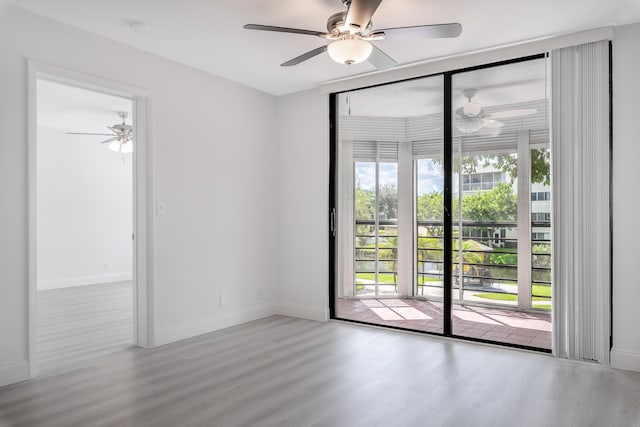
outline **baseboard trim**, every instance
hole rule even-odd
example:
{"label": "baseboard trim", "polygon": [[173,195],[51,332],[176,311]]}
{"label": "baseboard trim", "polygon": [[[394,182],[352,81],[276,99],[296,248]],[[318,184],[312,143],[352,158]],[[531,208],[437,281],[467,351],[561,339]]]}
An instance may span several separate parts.
{"label": "baseboard trim", "polygon": [[286,316],[318,321],[328,321],[329,317],[329,313],[328,308],[295,304],[288,304],[286,303],[278,305],[277,310],[277,314]]}
{"label": "baseboard trim", "polygon": [[38,281],[37,286],[37,290],[47,290],[89,285],[125,281],[131,281],[133,276],[131,272],[127,272],[123,273],[116,273],[92,276],[79,277],[73,278]]}
{"label": "baseboard trim", "polygon": [[188,322],[158,330],[155,335],[154,346],[160,346],[175,342],[207,333],[267,317],[277,314],[275,304],[266,305],[254,307],[230,314],[221,316],[211,319],[200,321]]}
{"label": "baseboard trim", "polygon": [[630,351],[621,349],[613,348],[611,351],[611,367],[618,369],[632,371],[640,372],[640,352]]}
{"label": "baseboard trim", "polygon": [[0,368],[0,387],[29,379],[29,374],[28,363],[25,361],[18,363],[1,367]]}

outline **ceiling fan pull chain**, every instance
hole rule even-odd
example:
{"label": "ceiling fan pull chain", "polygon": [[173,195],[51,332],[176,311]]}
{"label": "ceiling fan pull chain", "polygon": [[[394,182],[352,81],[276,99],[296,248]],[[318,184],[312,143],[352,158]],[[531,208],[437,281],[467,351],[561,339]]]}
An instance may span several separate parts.
{"label": "ceiling fan pull chain", "polygon": [[[350,94],[350,90],[347,91],[347,96],[346,100],[348,107],[348,116],[351,116],[351,111]],[[347,76],[350,77],[351,71],[351,63],[347,64]]]}

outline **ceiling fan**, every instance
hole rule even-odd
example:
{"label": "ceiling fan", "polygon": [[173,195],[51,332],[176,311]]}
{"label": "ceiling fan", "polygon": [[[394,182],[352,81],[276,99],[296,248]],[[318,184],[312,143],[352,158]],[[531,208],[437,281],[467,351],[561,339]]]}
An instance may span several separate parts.
{"label": "ceiling fan", "polygon": [[367,60],[378,69],[386,69],[394,66],[398,63],[379,48],[370,42],[384,40],[404,40],[422,38],[446,38],[457,37],[462,32],[462,26],[458,23],[453,23],[390,28],[377,30],[373,29],[371,18],[383,0],[341,0],[348,10],[331,15],[327,21],[327,32],[323,32],[283,27],[253,24],[244,25],[245,29],[290,33],[320,37],[333,41],[327,45],[322,46],[305,53],[282,64],[283,67],[294,66],[325,52],[336,62],[349,65],[359,63]]}
{"label": "ceiling fan", "polygon": [[506,125],[497,119],[502,119],[513,118],[535,114],[539,111],[535,108],[527,109],[515,109],[487,114],[481,104],[472,100],[477,93],[477,89],[465,89],[463,94],[467,101],[463,106],[458,108],[455,112],[456,118],[455,125],[458,130],[463,133],[474,133],[483,130],[490,136],[496,136],[500,134],[502,128]]}
{"label": "ceiling fan", "polygon": [[111,137],[101,142],[100,144],[109,144],[109,148],[113,151],[122,153],[123,154],[131,153],[133,150],[133,144],[132,140],[133,136],[133,130],[132,126],[125,123],[128,113],[126,112],[117,112],[118,116],[122,119],[122,123],[115,124],[107,128],[113,132],[111,133],[95,133],[73,132],[67,132],[67,134],[78,135],[108,136]]}

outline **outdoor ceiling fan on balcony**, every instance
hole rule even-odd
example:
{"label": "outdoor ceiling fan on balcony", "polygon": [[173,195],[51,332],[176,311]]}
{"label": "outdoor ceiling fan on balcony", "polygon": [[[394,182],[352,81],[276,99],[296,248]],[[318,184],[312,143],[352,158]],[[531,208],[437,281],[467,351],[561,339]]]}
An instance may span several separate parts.
{"label": "outdoor ceiling fan on balcony", "polygon": [[327,32],[254,24],[245,24],[244,29],[289,33],[314,36],[333,41],[329,44],[319,47],[281,64],[283,67],[294,66],[325,52],[336,62],[349,65],[359,63],[367,60],[378,69],[385,69],[397,65],[396,61],[371,42],[382,40],[402,40],[426,38],[450,38],[459,36],[463,27],[458,23],[453,23],[390,28],[377,30],[373,30],[371,19],[382,0],[341,0],[348,10],[331,15],[327,21]]}
{"label": "outdoor ceiling fan on balcony", "polygon": [[455,123],[456,129],[463,133],[474,133],[483,130],[491,136],[498,136],[505,124],[497,119],[502,119],[513,118],[535,114],[539,111],[535,108],[527,109],[515,109],[487,114],[482,105],[478,102],[472,101],[477,93],[477,89],[465,89],[463,94],[467,101],[463,106],[455,110],[455,114],[456,118]]}
{"label": "outdoor ceiling fan on balcony", "polygon": [[123,154],[127,154],[133,152],[133,129],[131,125],[127,125],[125,122],[128,116],[128,112],[117,112],[118,116],[122,119],[122,123],[118,123],[107,127],[113,133],[96,133],[74,132],[67,132],[67,134],[76,135],[107,136],[111,137],[99,143],[102,144],[109,144],[109,148],[113,151]]}

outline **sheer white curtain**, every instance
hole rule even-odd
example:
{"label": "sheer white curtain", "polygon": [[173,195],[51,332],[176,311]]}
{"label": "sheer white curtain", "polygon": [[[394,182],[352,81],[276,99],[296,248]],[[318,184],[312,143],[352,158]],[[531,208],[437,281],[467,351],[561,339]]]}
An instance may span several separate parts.
{"label": "sheer white curtain", "polygon": [[610,165],[609,108],[609,41],[602,41],[551,51],[552,142],[553,251],[553,354],[559,357],[581,360],[592,360],[609,364],[610,337],[610,186],[609,169]]}

